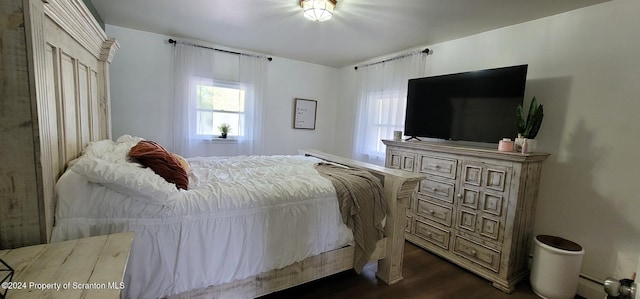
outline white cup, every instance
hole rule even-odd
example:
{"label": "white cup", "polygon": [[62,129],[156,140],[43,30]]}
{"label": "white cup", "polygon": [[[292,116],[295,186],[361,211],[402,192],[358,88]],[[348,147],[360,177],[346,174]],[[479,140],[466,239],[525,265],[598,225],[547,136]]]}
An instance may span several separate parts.
{"label": "white cup", "polygon": [[394,132],[393,136],[395,137],[393,137],[395,141],[399,141],[401,140],[403,135],[402,132],[403,131],[394,131],[393,134]]}

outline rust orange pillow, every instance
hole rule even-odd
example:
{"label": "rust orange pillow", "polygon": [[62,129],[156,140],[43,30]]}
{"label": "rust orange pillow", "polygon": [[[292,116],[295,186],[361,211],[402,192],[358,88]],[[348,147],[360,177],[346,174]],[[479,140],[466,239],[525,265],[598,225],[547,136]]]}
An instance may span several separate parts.
{"label": "rust orange pillow", "polygon": [[142,140],[132,147],[129,154],[130,157],[136,160],[143,165],[149,167],[157,174],[164,178],[167,182],[175,184],[178,189],[188,189],[188,177],[187,170],[182,166],[181,162],[174,155],[159,144],[152,141]]}

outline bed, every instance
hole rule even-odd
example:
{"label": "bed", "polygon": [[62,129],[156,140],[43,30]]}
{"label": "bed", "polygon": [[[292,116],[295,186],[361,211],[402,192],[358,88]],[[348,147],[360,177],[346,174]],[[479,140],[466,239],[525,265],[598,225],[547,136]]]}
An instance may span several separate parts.
{"label": "bed", "polygon": [[[40,107],[34,124],[38,125],[40,138],[33,143],[40,151],[36,153],[41,179],[35,188],[42,191],[38,197],[39,205],[36,209],[41,221],[38,237],[45,242],[133,229],[135,233],[133,248],[146,241],[156,243],[163,242],[160,234],[153,238],[150,230],[136,231],[135,227],[115,219],[104,220],[105,224],[81,228],[81,219],[100,219],[76,213],[94,212],[85,205],[75,205],[73,196],[61,194],[64,181],[75,180],[76,188],[87,188],[97,193],[106,191],[90,184],[102,184],[68,174],[70,170],[83,164],[73,164],[80,155],[97,149],[88,146],[111,142],[111,132],[110,119],[109,64],[119,46],[117,40],[109,39],[81,0],[57,0],[29,1],[29,21],[32,37],[35,93]],[[141,273],[132,272],[145,258],[158,260],[157,256],[169,255],[158,252],[134,253],[129,260],[125,293],[132,297],[139,294],[149,297],[157,295],[184,298],[247,298],[256,297],[353,268],[356,254],[354,246],[341,244],[348,234],[340,224],[333,221],[334,230],[327,229],[325,240],[331,240],[297,255],[294,262],[274,261],[231,278],[159,286],[160,291],[149,289],[163,281],[174,279],[177,272],[183,276],[194,267],[205,273],[216,272],[204,262],[209,254],[200,249],[200,255],[190,254],[204,261],[196,265],[182,264],[176,260],[160,260],[171,269],[181,270],[162,277],[148,269]],[[377,243],[371,259],[378,261],[377,277],[389,285],[402,279],[402,258],[404,239],[405,207],[420,178],[419,175],[362,163],[313,150],[304,150],[299,154],[317,159],[305,158],[314,163],[320,160],[365,170],[381,180],[387,208],[383,239]],[[163,216],[138,222],[160,222],[171,219],[170,208],[162,192],[143,184],[145,197],[136,199],[133,205],[117,205],[95,206],[97,211],[125,212],[136,213],[136,220],[150,215]],[[118,199],[123,203],[140,190],[128,189],[125,181],[124,187],[112,184],[118,194],[126,194]],[[327,208],[332,205],[327,198],[315,199]],[[326,215],[315,222],[330,221]],[[287,246],[286,250],[294,251],[296,245]],[[27,222],[34,217],[21,217]],[[58,189],[58,196],[54,191],[54,184]],[[196,248],[186,248],[196,253]],[[103,187],[110,184],[102,181]]]}
{"label": "bed", "polygon": [[[130,157],[144,140],[136,137],[122,136],[115,141],[105,140],[91,143],[79,158],[71,162],[57,184],[56,224],[52,236],[52,242],[134,230],[135,236],[125,276],[125,296],[129,298],[191,297],[255,297],[352,268],[358,272],[369,259],[380,260],[378,276],[389,285],[401,279],[403,233],[405,201],[415,187],[418,177],[308,150],[297,156],[198,157],[182,161],[179,156],[171,163],[185,165],[188,176],[188,190],[182,190],[168,178],[164,178],[152,167],[145,167]],[[358,207],[366,219],[379,214],[367,237],[363,237],[362,229],[350,229],[345,225],[347,214],[357,215],[353,207],[344,212],[335,185],[318,167],[329,167],[342,174],[343,168],[371,178],[371,182],[381,182],[379,204],[366,207],[374,199],[361,201]],[[368,248],[364,254],[358,248]],[[364,166],[372,171],[361,171]],[[361,247],[363,241],[370,243]]]}

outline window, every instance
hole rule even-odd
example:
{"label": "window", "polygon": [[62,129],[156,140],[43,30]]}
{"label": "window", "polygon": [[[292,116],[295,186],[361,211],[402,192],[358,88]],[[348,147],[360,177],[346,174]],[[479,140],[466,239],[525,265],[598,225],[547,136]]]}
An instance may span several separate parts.
{"label": "window", "polygon": [[[248,155],[257,154],[262,151],[263,115],[262,109],[267,79],[268,60],[261,56],[229,54],[207,49],[179,42],[174,48],[174,104],[172,113],[174,117],[173,125],[173,151],[186,157],[221,155]],[[221,133],[218,127],[224,123],[228,123],[231,129],[226,140],[219,138]],[[218,147],[219,140],[226,144]]]}
{"label": "window", "polygon": [[227,136],[233,138],[244,136],[245,110],[245,91],[238,82],[233,83],[200,79],[195,82],[194,86],[196,94],[196,111],[197,109],[196,135],[204,138],[208,138],[220,135],[218,127],[224,123],[230,124],[231,129]]}
{"label": "window", "polygon": [[369,124],[369,139],[371,142],[366,146],[365,151],[371,158],[375,157],[384,158],[385,152],[385,147],[381,140],[392,138],[393,132],[397,130],[402,131],[404,127],[404,110],[406,106],[406,99],[403,94],[398,91],[388,92],[377,91],[369,94],[369,99],[370,103],[368,120]]}
{"label": "window", "polygon": [[426,55],[422,50],[407,53],[378,63],[374,63],[358,68],[358,91],[357,120],[354,134],[353,157],[359,160],[383,165],[385,158],[385,145],[379,140],[393,138],[393,130],[403,131],[404,124],[407,90],[407,83],[409,78],[425,77]]}

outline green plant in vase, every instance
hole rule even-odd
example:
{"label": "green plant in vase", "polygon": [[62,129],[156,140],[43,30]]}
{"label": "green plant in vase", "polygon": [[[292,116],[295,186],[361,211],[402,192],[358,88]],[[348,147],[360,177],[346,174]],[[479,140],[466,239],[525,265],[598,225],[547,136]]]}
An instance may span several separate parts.
{"label": "green plant in vase", "polygon": [[517,107],[517,121],[518,137],[515,143],[516,147],[516,151],[522,151],[522,147],[526,141],[527,143],[527,152],[531,152],[535,151],[536,143],[535,138],[539,131],[544,115],[543,105],[537,103],[536,99],[534,96],[529,107],[528,113],[525,115],[522,104]]}
{"label": "green plant in vase", "polygon": [[226,123],[223,123],[219,125],[218,128],[220,132],[221,133],[220,138],[227,138],[228,133],[231,131],[231,127],[230,125]]}

